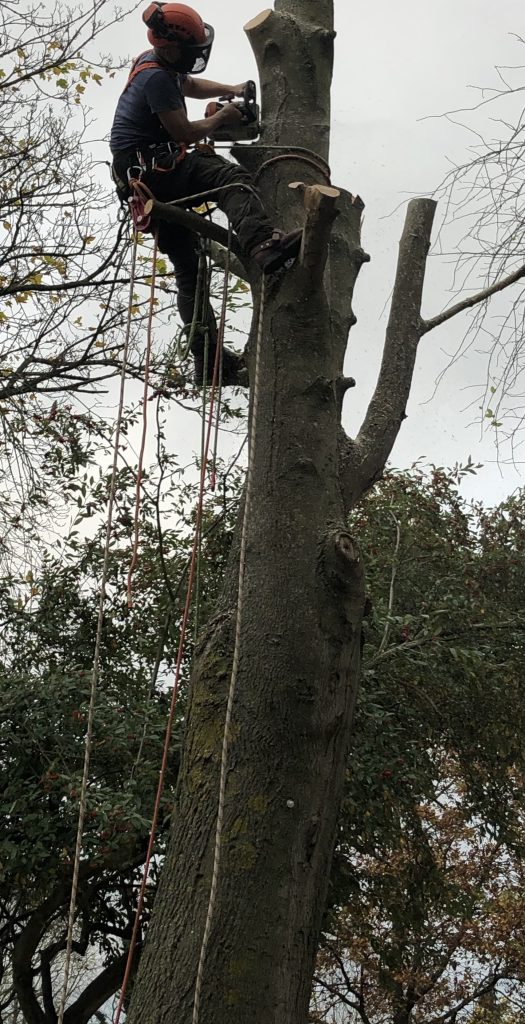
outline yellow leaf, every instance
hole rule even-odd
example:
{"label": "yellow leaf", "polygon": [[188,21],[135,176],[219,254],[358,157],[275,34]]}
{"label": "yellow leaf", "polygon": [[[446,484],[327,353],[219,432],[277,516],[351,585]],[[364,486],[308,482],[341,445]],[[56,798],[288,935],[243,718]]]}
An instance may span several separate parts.
{"label": "yellow leaf", "polygon": [[193,212],[200,214],[206,214],[210,210],[215,209],[215,204],[211,203],[207,204],[205,203],[197,207],[193,207]]}

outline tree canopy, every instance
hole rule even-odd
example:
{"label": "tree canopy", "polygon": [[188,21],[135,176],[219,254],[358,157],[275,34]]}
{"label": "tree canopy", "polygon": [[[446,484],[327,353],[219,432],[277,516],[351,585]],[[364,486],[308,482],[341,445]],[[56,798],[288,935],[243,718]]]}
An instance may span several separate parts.
{"label": "tree canopy", "polygon": [[522,491],[494,510],[467,506],[456,486],[465,469],[449,472],[437,467],[427,476],[419,472],[389,476],[353,515],[366,544],[371,610],[365,625],[364,674],[355,729],[355,747],[349,761],[324,947],[319,959],[316,1020],[335,1021],[342,1006],[354,1009],[365,1023],[386,1022],[468,1020],[474,1003],[491,991],[523,990],[525,975],[522,897],[525,847],[523,841],[524,704],[523,700],[525,499]]}

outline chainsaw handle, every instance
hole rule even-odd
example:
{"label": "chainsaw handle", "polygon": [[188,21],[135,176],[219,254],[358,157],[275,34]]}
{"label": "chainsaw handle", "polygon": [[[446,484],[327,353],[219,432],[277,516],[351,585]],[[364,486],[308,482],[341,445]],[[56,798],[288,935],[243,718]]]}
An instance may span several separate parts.
{"label": "chainsaw handle", "polygon": [[251,104],[256,102],[257,98],[257,91],[255,82],[252,80],[248,80],[245,85],[244,94],[244,101],[247,106]]}
{"label": "chainsaw handle", "polygon": [[[242,100],[246,105],[248,105],[255,102],[257,98],[257,91],[255,82],[252,80],[248,80],[245,84]],[[219,102],[232,102],[237,98],[234,93],[229,93],[219,97]]]}

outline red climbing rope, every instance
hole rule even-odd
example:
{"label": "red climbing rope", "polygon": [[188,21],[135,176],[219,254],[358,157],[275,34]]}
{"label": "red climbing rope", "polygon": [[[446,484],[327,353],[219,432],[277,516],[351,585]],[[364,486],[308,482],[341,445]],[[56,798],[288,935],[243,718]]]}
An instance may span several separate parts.
{"label": "red climbing rope", "polygon": [[142,433],[137,472],[132,555],[127,578],[127,600],[128,608],[132,607],[133,602],[132,595],[132,580],[138,560],[139,538],[139,527],[144,455],[147,435],[148,421],[148,399],[149,379],[152,345],[154,304],[156,277],[156,268],[158,241],[158,228],[154,234],[150,296],[144,371],[144,386],[142,408]]}
{"label": "red climbing rope", "polygon": [[131,972],[143,910],[146,889],[157,830],[160,807],[164,787],[176,706],[179,693],[181,669],[185,646],[197,560],[198,544],[202,521],[208,457],[214,414],[220,359],[220,347],[218,343],[216,350],[211,388],[209,410],[202,456],[195,528],[188,578],[186,597],[181,624],[179,642],[171,700],[158,783],[152,818],[152,822],[146,857],[122,986],[118,1003],[113,1020],[113,1024],[119,1024]]}
{"label": "red climbing rope", "polygon": [[217,349],[219,353],[219,367],[218,390],[217,406],[210,480],[211,491],[215,491],[216,481],[217,457],[220,422],[220,417],[222,401],[224,336],[225,332],[230,270],[230,262],[232,238],[232,227],[230,221],[228,229],[228,243],[224,273],[224,280],[221,311],[217,340]]}

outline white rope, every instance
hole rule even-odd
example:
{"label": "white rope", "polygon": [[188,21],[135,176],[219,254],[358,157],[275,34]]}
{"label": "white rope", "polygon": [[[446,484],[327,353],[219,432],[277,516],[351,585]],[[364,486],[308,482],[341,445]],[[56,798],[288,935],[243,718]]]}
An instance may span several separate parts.
{"label": "white rope", "polygon": [[263,274],[261,290],[259,315],[256,342],[252,415],[248,443],[248,460],[245,502],[241,534],[239,576],[234,651],[223,738],[218,807],[215,838],[213,870],[207,914],[198,967],[193,1009],[192,1024],[198,1024],[199,1020],[203,976],[216,901],[220,868],[221,847],[224,813],[231,722],[240,658],[247,535],[252,493],[253,471],[253,447],[256,434],[260,376],[260,357],[263,327],[265,295],[265,278]]}
{"label": "white rope", "polygon": [[87,792],[93,732],[94,716],[100,665],[100,657],[109,560],[109,552],[116,487],[119,446],[123,413],[128,351],[130,337],[137,250],[137,235],[135,232],[132,254],[132,263],[130,277],[130,293],[120,379],[120,394],[116,422],[106,528],[104,555],[101,580],[97,627],[91,679],[90,699],[85,739],[85,752],[81,790],[71,893],[68,921],[65,960],[58,1024],[63,1024],[70,972],[79,875],[83,841],[84,824],[87,801]]}

